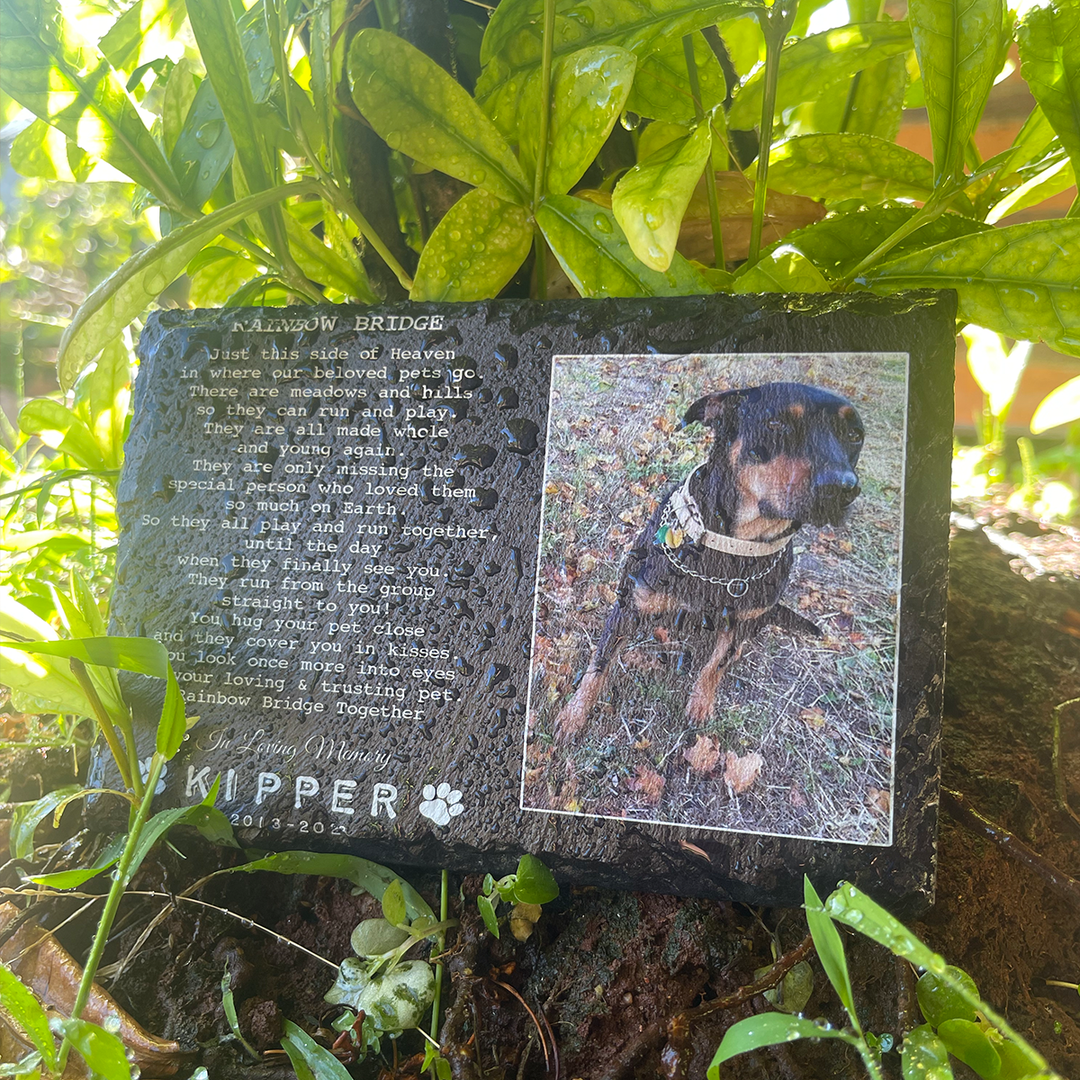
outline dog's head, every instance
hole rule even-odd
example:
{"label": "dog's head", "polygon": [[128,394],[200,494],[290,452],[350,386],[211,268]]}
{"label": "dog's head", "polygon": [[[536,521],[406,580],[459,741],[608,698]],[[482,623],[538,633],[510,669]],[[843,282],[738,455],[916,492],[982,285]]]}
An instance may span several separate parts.
{"label": "dog's head", "polygon": [[856,409],[844,397],[818,387],[797,383],[778,382],[708,395],[691,404],[684,417],[683,426],[696,422],[713,428],[715,438],[709,461],[708,491],[716,500],[716,508],[741,506],[744,519],[754,501],[761,518],[821,524],[838,522],[861,489],[855,469],[864,441],[864,429]]}

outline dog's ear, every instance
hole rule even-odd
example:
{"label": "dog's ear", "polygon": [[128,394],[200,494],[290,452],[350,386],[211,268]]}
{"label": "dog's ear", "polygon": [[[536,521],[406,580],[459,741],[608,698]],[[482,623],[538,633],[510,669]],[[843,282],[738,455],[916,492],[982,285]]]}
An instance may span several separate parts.
{"label": "dog's ear", "polygon": [[706,426],[718,427],[734,416],[739,405],[752,391],[738,389],[706,395],[694,402],[685,413],[680,426],[684,428],[695,422],[699,422]]}

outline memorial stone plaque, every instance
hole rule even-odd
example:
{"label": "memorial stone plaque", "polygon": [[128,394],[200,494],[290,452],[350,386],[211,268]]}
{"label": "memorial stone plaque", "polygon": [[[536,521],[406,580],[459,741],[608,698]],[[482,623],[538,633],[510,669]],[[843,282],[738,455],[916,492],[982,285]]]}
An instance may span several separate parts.
{"label": "memorial stone plaque", "polygon": [[[909,910],[932,899],[942,681],[954,304],[951,293],[778,297],[774,296],[157,312],[146,325],[120,497],[121,535],[113,632],[153,636],[167,645],[195,724],[163,779],[162,805],[197,802],[220,776],[219,806],[248,845],[352,852],[385,861],[504,873],[528,850],[566,880],[773,903],[798,903],[804,870],[827,889],[842,877]],[[126,688],[149,748],[160,705],[160,684],[132,676]]]}

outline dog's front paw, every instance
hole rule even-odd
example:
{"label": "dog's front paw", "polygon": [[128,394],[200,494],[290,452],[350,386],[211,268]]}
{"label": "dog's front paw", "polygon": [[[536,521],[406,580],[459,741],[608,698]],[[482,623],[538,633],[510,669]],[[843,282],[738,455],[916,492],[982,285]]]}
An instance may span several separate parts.
{"label": "dog's front paw", "polygon": [[691,722],[697,725],[701,725],[705,723],[711,718],[715,704],[715,692],[703,692],[699,687],[695,687],[691,693],[687,704],[686,715]]}

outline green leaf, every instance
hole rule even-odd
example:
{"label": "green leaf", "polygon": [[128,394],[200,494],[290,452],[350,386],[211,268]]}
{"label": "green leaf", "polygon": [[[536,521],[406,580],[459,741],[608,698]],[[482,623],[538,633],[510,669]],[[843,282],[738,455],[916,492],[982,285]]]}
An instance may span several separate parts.
{"label": "green leaf", "polygon": [[921,72],[931,133],[936,180],[952,178],[961,174],[965,148],[978,123],[994,80],[1000,69],[1000,43],[1004,14],[1003,0],[909,0],[908,11],[912,37]]}
{"label": "green leaf", "polygon": [[231,987],[232,978],[227,963],[220,984],[222,999],[222,1007],[233,1036],[254,1059],[258,1060],[259,1056],[244,1037],[239,1026],[234,997]]}
{"label": "green leaf", "polygon": [[75,181],[67,156],[68,143],[64,134],[41,119],[36,118],[12,140],[10,148],[10,163],[13,169],[25,177],[35,177],[50,180]]}
{"label": "green leaf", "polygon": [[687,137],[668,144],[651,157],[639,162],[619,180],[612,193],[612,210],[632,249],[641,261],[654,270],[666,272],[673,259],[681,225],[688,205],[709,158],[711,147],[711,131],[707,118]]}
{"label": "green leaf", "polygon": [[[828,89],[863,69],[894,56],[906,53],[911,49],[911,35],[905,23],[869,22],[840,27],[794,41],[782,50],[775,116],[798,104],[823,97]],[[734,98],[728,117],[729,129],[754,129],[760,121],[765,70],[761,69],[747,79]]]}
{"label": "green leaf", "polygon": [[94,1075],[102,1080],[131,1080],[131,1073],[124,1045],[118,1037],[95,1024],[81,1019],[54,1018],[50,1025],[53,1030],[68,1039],[84,1060]]}
{"label": "green leaf", "polygon": [[[196,95],[199,85],[195,75],[196,70],[193,61],[185,57],[174,65],[168,76],[163,94],[161,112],[163,144],[167,153],[172,154]],[[177,170],[178,179],[182,181],[179,170]],[[174,169],[176,164],[173,160]]]}
{"label": "green leaf", "polygon": [[81,419],[59,402],[48,398],[38,398],[27,403],[19,413],[18,422],[20,429],[28,435],[37,435],[50,447],[70,456],[86,469],[97,471],[105,470],[106,466],[94,437]]}
{"label": "green leaf", "polygon": [[393,1033],[417,1027],[423,1023],[425,1012],[434,1001],[435,979],[432,966],[423,960],[405,961],[381,973],[371,975],[366,964],[348,957],[341,963],[337,980],[323,999],[332,1004],[342,1004],[373,1017],[381,1030]]}
{"label": "green leaf", "polygon": [[366,958],[380,956],[393,951],[410,939],[408,931],[401,929],[384,918],[374,918],[361,921],[353,930],[350,940],[351,947],[358,956]]}
{"label": "green leaf", "polygon": [[939,1038],[950,1054],[960,1059],[986,1080],[996,1080],[1001,1068],[1001,1059],[984,1030],[977,1022],[960,1019],[949,1019],[938,1025],[937,1032]]}
{"label": "green leaf", "polygon": [[282,1045],[286,1052],[299,1080],[351,1080],[350,1074],[341,1063],[330,1051],[316,1043],[306,1032],[291,1021],[285,1020],[285,1036],[282,1041]]}
{"label": "green leaf", "polygon": [[953,1073],[949,1063],[947,1049],[929,1025],[920,1025],[907,1033],[904,1038],[902,1053],[902,1067],[904,1080],[953,1080]]}
{"label": "green leaf", "polygon": [[0,681],[11,689],[16,707],[25,711],[67,713],[91,717],[92,709],[80,685],[66,664],[59,665],[32,655],[24,649],[11,647],[13,643],[5,640],[7,634],[19,639],[56,640],[56,631],[25,606],[5,592],[0,591]]}
{"label": "green leaf", "polygon": [[381,904],[384,918],[392,925],[396,926],[406,921],[406,913],[405,902],[400,879],[396,879],[387,885],[381,898]]}
{"label": "green leaf", "polygon": [[769,1012],[756,1015],[740,1021],[728,1028],[710,1064],[707,1074],[708,1080],[719,1080],[719,1065],[737,1055],[768,1046],[786,1043],[801,1038],[839,1038],[854,1045],[855,1038],[839,1030],[802,1017],[776,1012]]}
{"label": "green leaf", "polygon": [[540,904],[548,903],[558,897],[559,887],[550,871],[540,859],[526,852],[520,859],[516,873],[515,896],[519,903]]}
{"label": "green leaf", "polygon": [[486,928],[497,940],[500,936],[499,925],[495,909],[495,902],[489,896],[481,895],[477,897],[477,905]]}
{"label": "green leaf", "polygon": [[87,664],[95,664],[122,669],[158,678],[165,678],[169,670],[168,652],[160,642],[148,638],[108,636],[88,638],[23,642],[5,642],[5,648],[18,649],[37,654],[77,659]]}
{"label": "green leaf", "polygon": [[1028,7],[1017,27],[1017,35],[1021,64],[1021,72],[1029,88],[1069,155],[1075,170],[1080,170],[1080,8],[1071,0],[1045,0],[1041,5]]}
{"label": "green leaf", "polygon": [[90,867],[32,876],[31,880],[38,884],[44,885],[57,890],[76,888],[114,865],[118,861],[126,841],[126,834],[119,834],[111,839]]}
{"label": "green leaf", "polygon": [[1077,180],[1072,160],[1066,157],[1062,157],[1021,184],[992,206],[986,217],[987,224],[995,224],[1004,217],[1036,205],[1074,186]]}
{"label": "green leaf", "polygon": [[[637,60],[633,53],[615,46],[594,46],[571,54],[561,59],[554,67],[552,78],[552,110],[546,161],[545,193],[564,194],[576,184],[599,152],[623,110],[635,78]],[[520,131],[522,161],[528,170],[536,171],[538,125],[527,124]],[[540,115],[540,78],[533,78],[523,99],[527,115]]]}
{"label": "green leaf", "polygon": [[468,192],[448,210],[424,245],[410,293],[411,300],[456,301],[482,300],[496,297],[514,275],[528,254],[534,235],[527,213],[522,207],[506,202],[481,187]]}
{"label": "green leaf", "polygon": [[436,922],[432,909],[413,888],[390,869],[379,864],[354,856],[301,851],[286,851],[258,859],[220,872],[251,872],[264,870],[285,874],[307,874],[336,877],[348,880],[380,900],[387,888],[393,881],[400,881],[409,919],[426,917]]}
{"label": "green leaf", "polygon": [[1080,419],[1080,375],[1057,387],[1040,402],[1030,422],[1031,431],[1035,434],[1040,434],[1048,429]]}
{"label": "green leaf", "polygon": [[356,35],[350,46],[348,65],[353,97],[359,110],[391,147],[425,164],[517,204],[524,204],[529,200],[525,176],[507,143],[471,97],[452,77],[418,49],[392,34],[378,29],[363,29]]}
{"label": "green leaf", "polygon": [[850,105],[845,131],[872,135],[891,141],[895,139],[901,126],[905,95],[909,80],[906,55],[901,54],[863,69],[859,74]]}
{"label": "green leaf", "polygon": [[[918,212],[914,207],[873,207],[850,213],[837,214],[788,234],[763,253],[767,254],[781,247],[797,249],[829,277],[840,278],[852,270],[887,238]],[[894,247],[887,257],[892,258],[911,250],[922,249],[936,243],[986,230],[985,226],[971,218],[950,214],[943,214],[917,230]]]}
{"label": "green leaf", "polygon": [[134,319],[139,316],[170,283],[183,272],[190,259],[208,242],[246,217],[271,204],[293,196],[314,193],[318,189],[312,181],[298,181],[246,197],[172,232],[127,260],[86,298],[62,337],[57,362],[57,374],[62,386],[69,389],[79,372]]}
{"label": "green leaf", "polygon": [[107,468],[119,468],[123,459],[123,443],[130,397],[131,375],[131,358],[126,339],[121,335],[106,346],[90,373],[80,380],[77,390],[77,399],[84,391],[88,425]]}
{"label": "green leaf", "polygon": [[[272,161],[263,133],[266,125],[257,109],[248,72],[248,62],[231,5],[215,0],[187,0],[189,22],[199,47],[199,52],[231,136],[248,191],[260,194],[275,185],[277,176],[276,163]],[[259,207],[258,213],[275,254],[285,264],[290,258],[282,210],[277,199]]]}
{"label": "green leaf", "polygon": [[896,199],[926,200],[932,192],[934,179],[932,163],[911,150],[872,135],[852,133],[827,133],[796,136],[776,144],[771,151],[768,179],[769,187],[784,193],[804,195],[829,202],[857,199],[870,204]]}
{"label": "green leaf", "polygon": [[310,15],[310,44],[311,74],[310,85],[324,150],[323,158],[324,164],[332,175],[340,175],[339,163],[340,117],[336,105],[337,87],[343,77],[346,37],[342,26],[348,5],[346,0],[330,0],[315,6]]}
{"label": "green leaf", "polygon": [[46,1012],[36,997],[4,964],[0,962],[0,999],[3,1011],[26,1035],[41,1055],[51,1072],[58,1072],[56,1048]]}
{"label": "green leaf", "polygon": [[9,842],[12,859],[32,861],[34,857],[34,834],[38,825],[48,817],[53,815],[55,827],[63,810],[70,802],[86,796],[89,792],[81,785],[65,785],[50,792],[33,803],[16,805],[12,816]]}
{"label": "green leaf", "polygon": [[808,877],[804,875],[804,910],[817,954],[826,974],[841,1000],[856,1031],[860,1031],[851,982],[842,940],[832,920],[825,911],[821,900]]}
{"label": "green leaf", "polygon": [[165,675],[166,683],[163,705],[156,732],[156,751],[167,760],[171,760],[179,750],[188,727],[185,710],[185,703],[177,680],[170,664]]}
{"label": "green leaf", "polygon": [[143,43],[154,29],[171,14],[182,18],[184,7],[181,0],[137,0],[114,22],[97,46],[114,68],[130,73],[140,63]]}
{"label": "green leaf", "polygon": [[[971,1004],[972,1000],[978,1000],[978,989],[972,977],[960,968],[950,965],[947,971],[949,982],[929,971],[925,972],[918,981],[916,988],[918,1002],[923,1015],[929,1024],[937,1028],[944,1020],[959,1019],[974,1021],[976,1017],[976,1008]],[[964,994],[960,993],[954,988],[958,983],[964,987]]]}
{"label": "green leaf", "polygon": [[[626,103],[627,110],[645,117],[676,122],[694,122],[697,116],[689,80],[682,40],[677,38],[665,42],[655,51],[641,56],[631,93]],[[708,112],[726,99],[726,85],[723,72],[711,48],[701,34],[693,33],[692,40],[701,94],[703,111]]]}
{"label": "green leaf", "polygon": [[709,286],[677,252],[665,274],[648,268],[638,260],[610,211],[598,205],[565,195],[547,197],[537,212],[536,219],[550,247],[575,288],[585,297],[624,296],[697,295],[711,293]]}
{"label": "green leaf", "polygon": [[1073,254],[1080,244],[1080,219],[1032,222],[990,230],[935,245],[888,262],[869,271],[866,280],[876,289],[889,292],[912,288],[955,288],[959,296],[959,318],[1022,340],[1043,339],[1062,352],[1080,353],[1080,271]]}
{"label": "green leaf", "polygon": [[813,293],[830,291],[830,285],[818,268],[796,249],[781,245],[771,249],[752,266],[745,264],[735,276],[732,282],[733,292],[740,293],[776,292],[787,293]]}
{"label": "green leaf", "polygon": [[[598,4],[590,0],[557,0],[553,52],[555,62],[567,54],[592,45],[617,45],[634,53],[641,59],[690,32],[763,5],[747,0],[723,0],[711,3],[698,0],[605,0]],[[484,67],[476,88],[477,99],[503,133],[512,138],[521,125],[533,122],[522,111],[522,95],[541,65],[544,0],[504,0],[494,10],[483,39],[480,57]]]}
{"label": "green leaf", "polygon": [[64,18],[53,0],[0,0],[0,16],[4,29],[0,39],[0,87],[91,155],[101,158],[150,191],[165,204],[178,209],[183,204],[177,181],[119,77],[97,50],[76,39],[71,20]]}

